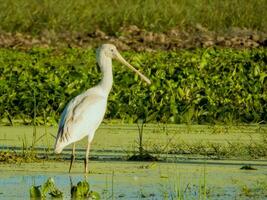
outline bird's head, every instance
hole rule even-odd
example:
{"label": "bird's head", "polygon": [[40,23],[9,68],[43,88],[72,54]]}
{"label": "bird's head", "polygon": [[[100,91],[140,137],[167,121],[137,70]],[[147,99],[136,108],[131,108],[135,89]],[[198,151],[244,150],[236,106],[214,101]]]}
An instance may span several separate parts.
{"label": "bird's head", "polygon": [[112,59],[116,58],[117,57],[119,53],[116,47],[112,44],[103,44],[100,48],[101,52],[102,50],[105,55],[106,56]]}
{"label": "bird's head", "polygon": [[120,62],[125,65],[136,73],[145,81],[149,84],[151,84],[151,81],[149,79],[136,69],[123,58],[118,51],[116,47],[112,44],[102,44],[97,50],[98,58],[100,58],[100,54],[104,55],[104,56],[109,58],[111,59],[115,59],[119,61]]}

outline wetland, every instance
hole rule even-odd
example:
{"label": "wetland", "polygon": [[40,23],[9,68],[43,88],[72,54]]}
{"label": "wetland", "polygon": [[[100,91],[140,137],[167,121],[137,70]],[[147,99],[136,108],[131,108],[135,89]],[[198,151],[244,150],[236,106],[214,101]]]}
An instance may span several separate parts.
{"label": "wetland", "polygon": [[[248,1],[242,4],[240,0],[223,1],[191,0],[146,0],[108,1],[68,0],[63,4],[58,0],[25,0],[0,1],[0,191],[0,200],[19,199],[94,199],[167,199],[184,200],[267,199],[267,29],[266,0]],[[114,85],[109,97],[106,115],[94,138],[89,164],[89,174],[83,174],[86,138],[77,144],[76,159],[73,165],[72,172],[68,173],[71,151],[71,146],[66,147],[60,155],[54,155],[53,150],[60,114],[71,99],[99,82],[101,77],[95,58],[95,48],[104,43],[112,43],[121,51],[126,60],[151,79],[152,84],[148,86],[139,82],[137,77],[114,61]]]}
{"label": "wetland", "polygon": [[[42,185],[51,177],[54,181],[56,186],[63,194],[63,199],[71,199],[71,185],[84,180],[88,182],[91,190],[98,193],[102,199],[237,199],[265,199],[267,194],[267,163],[266,154],[261,157],[243,153],[237,156],[238,152],[233,153],[229,144],[229,140],[239,145],[240,152],[251,144],[255,149],[255,144],[261,145],[262,137],[266,131],[266,126],[248,126],[231,126],[181,125],[145,124],[143,132],[143,150],[158,158],[158,161],[128,161],[129,156],[138,154],[139,147],[138,142],[139,136],[137,124],[126,125],[102,124],[98,130],[92,146],[92,152],[90,156],[89,174],[85,176],[83,172],[83,161],[86,144],[86,139],[77,144],[77,158],[73,166],[72,172],[68,174],[69,161],[72,147],[67,147],[60,156],[54,156],[53,151],[54,134],[56,133],[56,127],[6,126],[1,126],[1,155],[0,170],[1,174],[0,189],[0,199],[29,199],[31,185]],[[199,151],[192,154],[187,150],[195,146]],[[36,127],[36,141],[34,143],[32,135]],[[179,154],[177,148],[180,144],[184,149]],[[210,150],[212,145],[217,147],[217,152]],[[229,149],[228,153],[222,154],[223,149]],[[10,156],[3,155],[3,151]],[[9,192],[15,189],[16,193]],[[30,147],[34,144],[34,150]]]}

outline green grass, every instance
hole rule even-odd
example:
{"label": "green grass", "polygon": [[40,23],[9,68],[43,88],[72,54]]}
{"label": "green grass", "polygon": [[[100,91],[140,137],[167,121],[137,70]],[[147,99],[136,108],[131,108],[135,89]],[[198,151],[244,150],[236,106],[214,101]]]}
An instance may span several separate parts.
{"label": "green grass", "polygon": [[22,1],[20,0],[0,0],[0,22],[1,20],[0,29],[7,32],[24,32],[32,34],[40,34],[49,31],[50,34],[64,32],[75,32],[86,33],[99,28],[111,34],[117,34],[121,26],[128,25],[136,25],[142,28],[155,31],[163,31],[175,26],[177,26],[183,29],[200,24],[211,30],[222,32],[229,30],[230,27],[235,27],[246,28],[263,31],[267,32],[267,17],[266,12],[267,8],[267,4],[266,0],[248,0],[244,1],[236,0],[213,0],[215,1],[207,0],[158,0],[137,1],[131,0],[114,0],[110,1],[102,0],[97,1],[75,0],[42,0],[37,1],[33,0]]}

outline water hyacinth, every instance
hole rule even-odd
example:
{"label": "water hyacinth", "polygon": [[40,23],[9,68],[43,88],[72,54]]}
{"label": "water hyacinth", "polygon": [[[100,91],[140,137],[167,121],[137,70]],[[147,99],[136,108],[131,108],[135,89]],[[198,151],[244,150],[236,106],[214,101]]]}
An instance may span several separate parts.
{"label": "water hyacinth", "polygon": [[[151,79],[152,83],[150,87],[144,87],[142,83],[135,82],[138,77],[114,62],[114,85],[110,95],[108,108],[105,119],[118,119],[127,122],[135,122],[139,119],[143,119],[147,122],[192,123],[204,124],[209,123],[265,123],[267,119],[267,49],[246,49],[248,50],[210,48],[206,49],[185,50],[174,52],[140,53],[132,52],[126,52],[122,55],[134,66],[140,69]],[[35,48],[27,51],[0,49],[0,96],[0,117],[2,121],[11,124],[17,120],[25,124],[33,123],[33,117],[36,124],[50,123],[56,124],[64,107],[71,98],[91,87],[99,82],[101,76],[95,60],[95,50],[68,48],[59,50]]]}

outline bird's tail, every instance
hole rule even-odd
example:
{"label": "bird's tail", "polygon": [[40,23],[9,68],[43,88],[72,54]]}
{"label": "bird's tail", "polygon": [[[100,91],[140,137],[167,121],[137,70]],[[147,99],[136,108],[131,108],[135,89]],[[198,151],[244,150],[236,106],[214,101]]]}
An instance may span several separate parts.
{"label": "bird's tail", "polygon": [[59,145],[61,144],[56,143],[54,148],[54,152],[57,154],[60,154],[62,151],[64,147],[65,146]]}
{"label": "bird's tail", "polygon": [[54,152],[57,154],[61,153],[64,148],[72,142],[68,141],[64,141],[63,139],[63,141],[60,139],[56,140],[56,142],[54,148]]}
{"label": "bird's tail", "polygon": [[66,146],[64,142],[62,142],[61,138],[63,134],[63,128],[59,128],[56,140],[54,147],[54,151],[56,154],[60,154],[65,146]]}
{"label": "bird's tail", "polygon": [[61,138],[58,138],[55,143],[54,147],[54,151],[56,154],[60,154],[65,146],[66,146],[66,143],[63,142],[59,139]]}
{"label": "bird's tail", "polygon": [[63,135],[62,133],[63,129],[60,129],[58,134],[54,148],[54,152],[57,154],[61,153],[64,148],[68,145],[72,143],[77,141],[77,139],[75,138],[69,138],[67,134]]}

